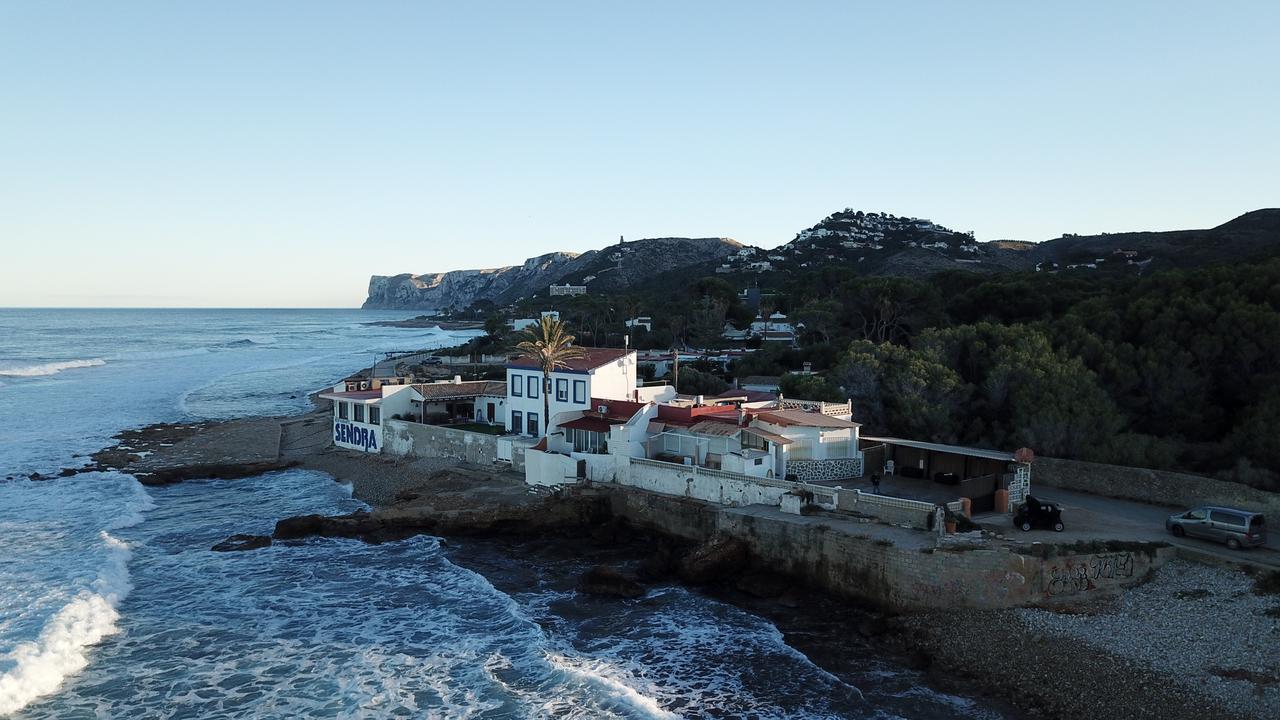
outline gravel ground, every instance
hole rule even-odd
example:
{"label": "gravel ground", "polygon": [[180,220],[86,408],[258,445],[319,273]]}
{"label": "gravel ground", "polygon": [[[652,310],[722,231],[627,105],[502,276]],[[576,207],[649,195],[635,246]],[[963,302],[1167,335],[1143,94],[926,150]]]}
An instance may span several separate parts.
{"label": "gravel ground", "polygon": [[1253,594],[1253,579],[1243,572],[1174,560],[1162,568],[1151,582],[1126,592],[1107,605],[1077,615],[1029,609],[1016,611],[1029,631],[1077,640],[1165,675],[1190,688],[1200,689],[1241,717],[1280,718],[1280,596]]}

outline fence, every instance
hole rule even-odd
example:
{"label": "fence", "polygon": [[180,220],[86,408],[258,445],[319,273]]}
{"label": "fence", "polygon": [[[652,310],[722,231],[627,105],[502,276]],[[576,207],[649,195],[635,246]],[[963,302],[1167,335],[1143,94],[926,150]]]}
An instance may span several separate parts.
{"label": "fence", "polygon": [[[875,516],[888,523],[904,525],[919,529],[930,529],[931,518],[937,505],[931,503],[863,492],[857,489],[851,490],[840,489],[838,493],[837,501],[839,510],[854,512]],[[958,510],[960,503],[954,503]]]}
{"label": "fence", "polygon": [[683,496],[730,506],[742,506],[756,504],[780,506],[782,496],[796,487],[795,483],[763,478],[755,478],[737,473],[639,458],[629,458],[630,466],[624,478],[620,472],[619,482],[637,488],[670,495]]}

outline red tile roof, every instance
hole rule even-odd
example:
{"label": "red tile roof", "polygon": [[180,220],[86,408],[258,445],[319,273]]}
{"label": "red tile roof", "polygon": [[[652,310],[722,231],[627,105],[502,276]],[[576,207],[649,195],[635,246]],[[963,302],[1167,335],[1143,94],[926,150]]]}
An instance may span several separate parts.
{"label": "red tile roof", "polygon": [[381,390],[368,390],[364,391],[338,392],[325,392],[318,396],[324,399],[331,399],[361,401],[380,399],[383,397]]}
{"label": "red tile roof", "polygon": [[484,396],[502,397],[506,395],[506,383],[502,381],[468,381],[459,383],[448,382],[420,384],[414,384],[413,388],[427,400],[435,400]]}
{"label": "red tile roof", "polygon": [[[563,370],[584,372],[603,366],[627,356],[631,351],[621,348],[581,348],[584,352],[583,356],[566,361],[562,367],[558,367],[557,370]],[[528,356],[520,356],[509,361],[506,367],[511,368],[541,370],[540,366],[535,359]]]}
{"label": "red tile roof", "polygon": [[560,427],[566,429],[577,429],[594,432],[608,433],[614,424],[621,424],[611,422],[607,419],[595,416],[584,416],[561,424]]}
{"label": "red tile roof", "polygon": [[620,419],[624,422],[634,416],[636,412],[645,407],[646,403],[642,403],[629,401],[597,398],[592,397],[590,401],[590,410],[594,413],[602,406],[607,408],[605,415],[614,418]]}

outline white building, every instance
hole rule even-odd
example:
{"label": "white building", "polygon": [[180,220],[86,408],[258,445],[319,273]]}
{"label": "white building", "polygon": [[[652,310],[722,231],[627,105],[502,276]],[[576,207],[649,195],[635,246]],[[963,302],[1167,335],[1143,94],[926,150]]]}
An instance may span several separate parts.
{"label": "white building", "polygon": [[637,355],[635,351],[611,348],[583,348],[584,355],[566,362],[566,366],[556,369],[547,381],[535,359],[525,357],[517,358],[507,365],[506,405],[509,431],[514,434],[542,436],[546,428],[544,394],[549,396],[550,413],[553,418],[560,413],[587,410],[593,397],[614,400],[633,400],[640,396],[637,386]]}
{"label": "white building", "polygon": [[652,318],[649,316],[638,316],[638,317],[626,320],[624,324],[629,328],[642,328],[647,332],[652,332]]}
{"label": "white building", "polygon": [[442,424],[450,422],[473,422],[506,426],[506,392],[505,383],[499,380],[463,381],[456,375],[452,380],[411,386],[413,394],[411,398],[412,413],[404,419],[431,424]]}
{"label": "white building", "polygon": [[379,389],[348,391],[344,381],[335,386],[333,391],[321,393],[318,397],[333,401],[333,441],[337,447],[371,453],[380,452],[383,444],[382,424],[384,418],[394,415],[406,415],[412,412],[412,400],[415,395],[412,385],[382,385]]}
{"label": "white building", "polygon": [[544,450],[540,446],[537,461],[526,465],[526,482],[535,485],[555,485],[581,477],[626,478],[637,462],[663,463],[675,468],[700,468],[754,478],[816,482],[846,480],[863,476],[863,455],[858,446],[858,424],[817,411],[769,408],[753,410],[735,402],[703,403],[701,398],[694,402],[678,401],[659,404],[592,399],[592,407],[582,411],[556,415]]}
{"label": "white building", "polygon": [[586,294],[587,290],[586,285],[571,285],[567,284],[559,285],[552,284],[549,288],[549,292],[550,296],[574,296]]}
{"label": "white building", "polygon": [[740,341],[753,337],[759,337],[768,342],[781,342],[794,345],[796,338],[796,329],[789,321],[787,316],[780,312],[774,312],[767,319],[758,313],[755,319],[748,328],[739,331],[730,324],[726,323],[722,332],[722,337],[732,341]]}
{"label": "white building", "polygon": [[[529,327],[539,324],[540,318],[519,318],[508,321],[514,331],[521,331]],[[557,321],[561,320],[559,311],[543,311],[540,315],[541,318],[549,317]]]}

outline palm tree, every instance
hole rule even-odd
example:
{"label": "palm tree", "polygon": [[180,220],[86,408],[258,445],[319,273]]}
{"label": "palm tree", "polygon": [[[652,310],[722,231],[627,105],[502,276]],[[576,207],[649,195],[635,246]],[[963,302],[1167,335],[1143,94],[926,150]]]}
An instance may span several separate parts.
{"label": "palm tree", "polygon": [[524,332],[529,339],[517,344],[516,349],[538,362],[544,376],[542,396],[544,400],[543,433],[549,428],[550,420],[549,416],[550,382],[551,375],[556,369],[568,366],[568,361],[581,357],[587,353],[581,348],[573,345],[574,336],[568,333],[563,322],[545,314],[537,324],[526,328]]}

